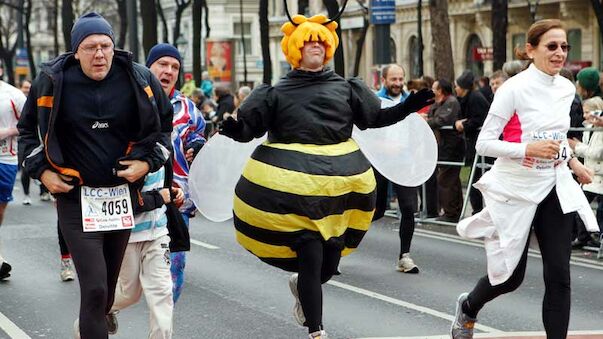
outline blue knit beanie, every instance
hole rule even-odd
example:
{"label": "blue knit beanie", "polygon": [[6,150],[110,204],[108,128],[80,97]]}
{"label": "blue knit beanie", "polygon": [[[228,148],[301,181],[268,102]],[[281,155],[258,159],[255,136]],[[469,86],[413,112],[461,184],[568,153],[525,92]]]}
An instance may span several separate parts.
{"label": "blue knit beanie", "polygon": [[146,67],[150,67],[155,61],[162,57],[167,56],[172,57],[178,60],[181,66],[182,64],[182,60],[181,56],[179,52],[173,45],[166,43],[160,43],[151,48],[148,55],[146,62]]}
{"label": "blue knit beanie", "polygon": [[94,34],[103,34],[109,36],[114,43],[114,34],[111,26],[102,16],[95,12],[90,12],[80,17],[75,23],[71,31],[71,51],[75,52],[83,40],[88,36]]}

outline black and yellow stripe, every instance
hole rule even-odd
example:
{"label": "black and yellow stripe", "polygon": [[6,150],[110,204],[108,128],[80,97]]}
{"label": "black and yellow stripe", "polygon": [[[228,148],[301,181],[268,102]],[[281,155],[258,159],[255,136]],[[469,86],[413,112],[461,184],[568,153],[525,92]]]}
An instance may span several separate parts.
{"label": "black and yellow stripe", "polygon": [[332,145],[287,144],[271,143],[267,142],[257,148],[251,156],[235,189],[234,208],[234,220],[238,241],[242,246],[267,263],[291,271],[297,271],[296,252],[292,249],[300,238],[308,234],[328,240],[334,238],[343,240],[344,248],[341,254],[346,255],[356,248],[370,225],[375,207],[375,180],[372,168],[354,141],[350,140]]}

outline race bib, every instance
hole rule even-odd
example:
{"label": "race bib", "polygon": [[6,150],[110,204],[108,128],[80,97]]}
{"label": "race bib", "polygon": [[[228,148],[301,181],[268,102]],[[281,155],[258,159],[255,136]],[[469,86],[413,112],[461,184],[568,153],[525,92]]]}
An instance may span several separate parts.
{"label": "race bib", "polygon": [[127,184],[123,184],[115,187],[95,187],[81,186],[81,205],[83,228],[84,232],[112,231],[130,229],[134,227],[134,220],[129,188]]}
{"label": "race bib", "polygon": [[11,138],[7,138],[0,140],[0,155],[10,155],[11,153],[11,141],[10,143]]}
{"label": "race bib", "polygon": [[566,133],[554,131],[545,131],[541,132],[533,132],[530,136],[530,141],[553,140],[561,140],[559,152],[553,160],[531,157],[525,157],[522,164],[524,167],[528,167],[540,170],[547,170],[552,169],[562,163],[570,160],[572,152],[568,143]]}

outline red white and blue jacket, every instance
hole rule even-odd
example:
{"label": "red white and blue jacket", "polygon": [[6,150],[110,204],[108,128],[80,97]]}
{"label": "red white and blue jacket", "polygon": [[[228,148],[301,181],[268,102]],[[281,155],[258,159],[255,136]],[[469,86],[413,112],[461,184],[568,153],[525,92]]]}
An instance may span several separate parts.
{"label": "red white and blue jacket", "polygon": [[201,113],[196,107],[194,103],[177,90],[173,90],[170,96],[171,103],[173,107],[174,114],[173,119],[173,129],[171,137],[173,148],[173,171],[174,175],[173,180],[174,184],[183,189],[185,196],[184,204],[180,208],[181,213],[189,215],[193,214],[195,207],[190,197],[188,186],[189,163],[187,161],[185,155],[188,149],[193,148],[195,155],[206,141],[203,135],[205,127],[205,121]]}

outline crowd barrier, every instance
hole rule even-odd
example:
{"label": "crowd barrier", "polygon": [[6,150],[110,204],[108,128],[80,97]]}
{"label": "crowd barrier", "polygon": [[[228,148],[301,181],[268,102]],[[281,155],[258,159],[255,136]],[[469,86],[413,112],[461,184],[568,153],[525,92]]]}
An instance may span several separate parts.
{"label": "crowd barrier", "polygon": [[[469,177],[466,188],[463,195],[463,204],[461,212],[461,220],[466,214],[469,203],[469,193],[476,169],[482,171],[482,176],[492,165],[487,163],[484,156],[478,155],[473,160]],[[425,184],[421,185],[422,195],[421,209],[414,221],[427,224],[435,224],[452,226],[456,226],[457,223],[436,220],[436,218],[427,218],[427,207],[424,202],[427,193]],[[586,250],[597,252],[597,259],[603,259],[603,231],[600,234],[600,242],[601,244],[599,248],[591,247],[583,247]],[[436,165],[457,166],[461,167],[465,166],[465,162],[438,161]],[[578,127],[574,128],[570,128],[569,131],[603,131],[603,128],[595,128]],[[452,126],[445,126],[440,129],[452,129]],[[397,215],[399,218],[399,213]]]}

